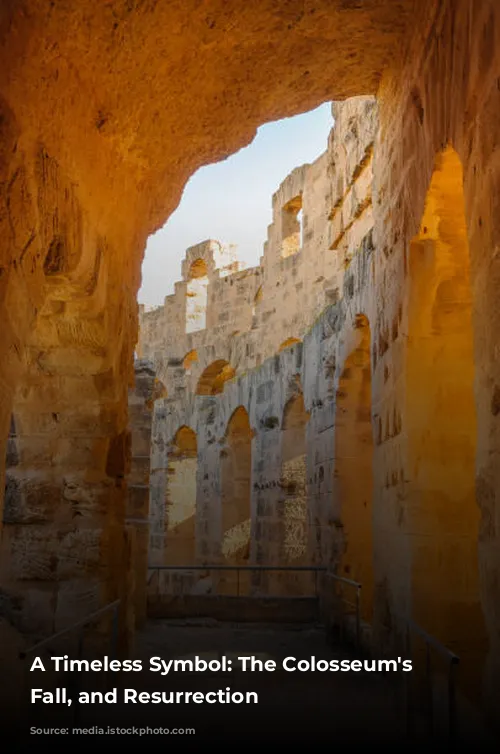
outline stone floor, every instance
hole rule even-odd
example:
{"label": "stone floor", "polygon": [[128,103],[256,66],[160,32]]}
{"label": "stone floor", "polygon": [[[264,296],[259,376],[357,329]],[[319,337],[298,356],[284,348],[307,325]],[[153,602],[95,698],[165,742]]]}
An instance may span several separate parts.
{"label": "stone floor", "polygon": [[[195,728],[195,734],[161,736],[165,744],[184,748],[207,742],[240,746],[244,743],[259,745],[269,743],[280,746],[327,744],[403,744],[408,751],[409,743],[405,736],[403,694],[400,674],[356,672],[284,672],[280,662],[286,657],[330,660],[355,659],[355,655],[344,649],[327,646],[323,629],[319,626],[224,624],[206,621],[151,621],[138,637],[135,655],[147,670],[137,673],[113,674],[109,681],[109,688],[133,688],[139,691],[212,691],[229,687],[234,691],[256,691],[259,704],[102,704],[85,707],[79,704],[80,718],[73,723],[69,709],[48,705],[38,723],[34,715],[30,725],[92,727]],[[228,673],[171,673],[164,677],[148,670],[150,657],[158,656],[164,659],[191,659],[196,655],[207,660],[225,656],[257,655],[262,659],[274,659],[280,669],[273,672],[243,672],[235,667]],[[78,750],[98,742],[101,737],[88,734],[71,737],[71,748]],[[132,741],[143,746],[152,740],[151,734],[140,738],[136,734]],[[45,743],[62,743],[62,736],[42,736]],[[34,741],[33,735],[24,737],[26,750]],[[101,741],[117,740],[108,735]],[[422,746],[422,738],[414,750]],[[93,677],[94,689],[99,688]]]}
{"label": "stone floor", "polygon": [[[139,634],[135,655],[148,670],[138,673],[111,674],[109,688],[132,688],[142,691],[211,691],[228,687],[233,691],[256,691],[259,704],[102,704],[77,707],[80,712],[78,737],[84,746],[89,746],[88,737],[110,743],[137,739],[137,745],[158,740],[178,741],[195,738],[233,743],[249,740],[261,744],[270,738],[276,743],[299,740],[304,743],[375,743],[404,742],[401,685],[394,682],[396,674],[345,672],[284,672],[280,662],[286,657],[330,660],[353,659],[354,655],[343,649],[327,646],[324,631],[318,626],[281,626],[222,624],[211,621],[154,621]],[[172,673],[164,677],[149,671],[149,659],[155,655],[164,659],[189,658],[195,655],[207,659],[225,656],[257,655],[262,659],[274,659],[279,669],[274,672],[243,672],[236,667],[229,673]],[[30,709],[31,731],[26,730],[28,746],[43,734],[61,736],[75,733],[72,727],[74,709],[53,705],[37,705],[38,717],[33,704]],[[85,674],[84,688],[101,689],[94,674]],[[68,684],[61,678],[60,685]]]}

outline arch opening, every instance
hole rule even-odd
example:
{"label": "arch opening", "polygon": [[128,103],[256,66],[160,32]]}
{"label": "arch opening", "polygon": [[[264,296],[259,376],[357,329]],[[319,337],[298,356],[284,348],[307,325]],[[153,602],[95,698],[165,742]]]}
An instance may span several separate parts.
{"label": "arch opening", "polygon": [[[251,517],[252,434],[248,414],[245,408],[241,406],[234,411],[229,421],[225,437],[226,443],[221,455],[221,523],[222,533],[221,552],[224,562],[229,565],[243,565],[248,563],[250,555]],[[236,583],[236,576],[230,573],[221,577],[220,584],[224,591],[230,589],[233,594]],[[239,576],[239,594],[249,593],[250,575],[242,572]]]}
{"label": "arch opening", "polygon": [[197,437],[195,432],[187,426],[182,426],[177,431],[168,453],[166,508],[166,545],[165,549],[166,565],[180,565],[194,563],[196,556],[196,509],[197,487]]}
{"label": "arch opening", "polygon": [[189,270],[186,288],[186,333],[192,333],[206,328],[206,322],[208,291],[208,286],[209,282],[207,265],[203,259],[197,259],[192,262]]}
{"label": "arch opening", "polygon": [[[281,437],[282,460],[280,485],[283,493],[280,512],[281,524],[281,552],[280,563],[299,566],[307,563],[308,555],[307,484],[307,462],[306,429],[309,415],[306,411],[302,391],[290,398],[284,408]],[[310,575],[288,573],[275,577],[282,582],[282,591],[291,594],[307,594],[313,586]]]}
{"label": "arch opening", "polygon": [[482,670],[488,648],[480,597],[477,548],[480,516],[475,493],[475,468],[477,433],[474,391],[474,365],[469,247],[466,224],[462,166],[455,149],[448,147],[438,155],[427,195],[420,229],[410,246],[410,284],[406,380],[409,489],[408,495],[409,533],[412,544],[412,610],[414,619],[461,657],[461,679],[465,690],[474,695],[480,694]]}
{"label": "arch opening", "polygon": [[334,464],[334,482],[335,496],[339,504],[342,536],[342,551],[338,566],[338,575],[361,583],[361,618],[368,623],[372,623],[374,582],[373,567],[373,459],[374,447],[372,421],[371,335],[369,320],[363,315],[358,315],[355,322],[357,343],[346,360],[339,382],[336,399],[335,443]]}
{"label": "arch opening", "polygon": [[199,379],[195,394],[204,396],[211,395],[216,395],[223,392],[225,383],[234,377],[236,373],[230,364],[224,360],[216,360],[206,367]]}
{"label": "arch opening", "polygon": [[183,368],[189,373],[194,363],[198,362],[198,354],[196,349],[193,349],[186,354],[183,360]]}
{"label": "arch opening", "polygon": [[297,254],[301,249],[302,239],[302,222],[303,218],[302,207],[302,195],[300,194],[290,200],[283,206],[281,214],[282,224],[282,237],[281,256],[284,258]]}

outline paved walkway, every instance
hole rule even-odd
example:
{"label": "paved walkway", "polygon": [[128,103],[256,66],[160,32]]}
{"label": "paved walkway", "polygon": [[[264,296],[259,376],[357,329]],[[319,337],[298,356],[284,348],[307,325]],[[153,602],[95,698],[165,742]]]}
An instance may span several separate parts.
{"label": "paved walkway", "polygon": [[[195,729],[195,734],[162,735],[160,745],[179,750],[210,743],[241,747],[245,742],[258,747],[268,744],[286,746],[357,744],[399,744],[412,751],[404,734],[402,684],[397,682],[396,673],[348,672],[287,672],[282,669],[283,658],[290,657],[298,660],[351,661],[358,658],[344,649],[327,647],[323,628],[314,626],[305,627],[222,624],[214,622],[193,622],[151,621],[139,635],[135,655],[147,669],[151,657],[157,656],[168,662],[172,659],[194,659],[195,655],[207,660],[225,656],[233,659],[233,669],[227,672],[209,673],[172,672],[165,676],[147,671],[113,675],[110,681],[112,687],[135,689],[139,692],[186,691],[206,693],[230,688],[232,692],[257,692],[259,704],[162,704],[103,704],[80,708],[79,727],[117,727]],[[253,655],[265,660],[274,660],[279,669],[273,672],[242,672],[237,666],[235,657]],[[70,748],[80,750],[98,743],[98,737],[87,735],[72,736]],[[51,704],[51,714],[44,715],[43,724],[66,724]],[[137,746],[148,746],[159,740],[151,735],[130,739]],[[107,742],[120,740],[107,735]],[[415,750],[421,750],[422,740]]]}

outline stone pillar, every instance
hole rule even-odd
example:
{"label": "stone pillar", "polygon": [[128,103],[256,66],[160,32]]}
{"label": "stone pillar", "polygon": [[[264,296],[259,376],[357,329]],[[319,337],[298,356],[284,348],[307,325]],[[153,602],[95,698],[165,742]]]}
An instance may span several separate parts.
{"label": "stone pillar", "polygon": [[[252,518],[251,562],[260,565],[280,564],[281,524],[282,519],[280,505],[281,449],[279,419],[273,415],[264,419],[260,426],[253,443],[252,452],[253,465]],[[253,586],[256,591],[264,594],[272,592],[276,581],[276,574],[255,572],[253,579]]]}
{"label": "stone pillar", "polygon": [[168,439],[167,434],[166,411],[163,401],[158,401],[154,408],[151,436],[150,490],[149,531],[149,560],[151,565],[164,565],[166,543],[166,501],[168,478]]}
{"label": "stone pillar", "polygon": [[308,544],[309,562],[316,565],[335,566],[338,560],[339,546],[339,529],[336,525],[340,520],[339,511],[335,512],[333,495],[334,473],[334,403],[329,401],[313,409],[306,429],[307,435],[306,445],[308,450],[307,461],[309,488],[309,515]]}
{"label": "stone pillar", "polygon": [[149,535],[150,467],[151,457],[151,436],[154,400],[161,396],[161,384],[156,380],[153,364],[146,360],[136,360],[134,367],[134,386],[129,389],[128,401],[129,409],[129,427],[131,438],[131,465],[128,480],[128,493],[126,511],[126,525],[132,545],[132,560],[131,579],[136,627],[141,626],[145,622],[147,614],[147,586]]}
{"label": "stone pillar", "polygon": [[16,397],[13,420],[16,436],[10,438],[9,467],[7,471],[0,563],[2,590],[11,618],[22,630],[46,635],[67,627],[107,603],[120,597],[125,605],[127,564],[127,537],[124,526],[127,457],[126,404],[112,370],[101,375],[59,374],[32,368],[25,377]]}

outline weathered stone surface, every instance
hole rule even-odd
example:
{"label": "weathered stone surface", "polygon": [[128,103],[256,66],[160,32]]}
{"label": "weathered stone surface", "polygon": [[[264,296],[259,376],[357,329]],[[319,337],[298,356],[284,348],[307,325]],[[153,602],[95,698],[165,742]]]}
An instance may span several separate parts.
{"label": "weathered stone surface", "polygon": [[[371,330],[374,454],[374,520],[376,572],[374,614],[380,625],[413,607],[414,563],[411,534],[418,528],[418,476],[414,463],[429,444],[411,443],[412,421],[424,415],[407,397],[421,385],[446,384],[447,374],[465,374],[461,369],[439,371],[439,379],[429,379],[429,360],[422,360],[428,377],[419,381],[410,367],[408,342],[415,336],[411,294],[416,272],[430,271],[425,255],[409,254],[414,237],[425,235],[422,220],[439,154],[451,144],[462,166],[464,214],[470,261],[470,282],[476,419],[475,469],[480,507],[479,590],[490,646],[488,672],[492,700],[498,693],[499,623],[497,589],[500,574],[498,453],[500,434],[497,411],[499,307],[498,303],[500,222],[498,147],[500,14],[492,0],[396,1],[285,3],[262,0],[251,4],[199,3],[43,3],[25,0],[3,4],[0,13],[0,316],[2,327],[0,370],[0,435],[3,458],[13,410],[15,415],[18,479],[40,473],[41,489],[59,485],[61,501],[64,477],[80,478],[75,488],[101,484],[108,494],[108,518],[103,529],[99,502],[96,529],[101,530],[101,600],[127,596],[130,543],[124,530],[126,488],[118,476],[107,476],[107,451],[127,429],[127,390],[135,344],[141,255],[148,234],[160,226],[178,202],[186,180],[197,167],[225,156],[249,142],[261,122],[307,109],[323,101],[361,94],[378,94],[381,124],[373,145],[373,234],[349,242],[349,219],[365,208],[361,174],[351,181],[364,156],[345,113],[346,171],[338,169],[330,220],[321,219],[334,255],[345,242],[347,275],[317,283],[325,302],[338,290],[338,303],[305,337],[301,366],[288,348],[273,362],[262,361],[260,373],[241,373],[217,395],[207,414],[175,410],[165,419],[173,432],[193,414],[208,419],[206,466],[198,501],[205,533],[204,557],[214,557],[219,524],[209,515],[221,491],[218,442],[235,407],[244,404],[255,432],[267,416],[279,416],[291,394],[288,378],[299,370],[312,428],[317,400],[334,402],[338,380],[355,343],[355,316],[366,314]],[[278,504],[279,443],[273,427],[254,439],[254,475],[267,509]],[[293,221],[295,190],[304,172],[298,169],[284,194],[283,268],[289,289],[300,284]],[[309,434],[308,485],[319,485],[319,469],[331,456],[335,433],[325,426],[323,444]],[[220,358],[237,369],[259,354],[250,335],[223,353],[207,350],[207,365]],[[1,561],[8,563],[10,546],[40,525],[4,524]],[[58,609],[44,550],[53,537],[37,536],[33,560],[47,576],[52,611]],[[435,323],[442,327],[456,279],[439,288]],[[53,518],[54,541],[66,534],[67,501],[62,501]],[[274,397],[257,408],[251,402],[260,385],[275,381]],[[316,488],[313,495],[313,522],[329,508]],[[329,527],[320,523],[322,558],[332,542]],[[274,304],[260,301],[262,324],[272,323]],[[323,231],[308,225],[303,238],[314,245]],[[301,314],[316,303],[304,300],[297,319],[284,324],[304,325]],[[333,485],[332,519],[342,511]],[[443,237],[448,248],[450,223],[443,217]],[[251,332],[255,317],[247,310],[245,331]],[[265,451],[273,473],[258,465]],[[244,307],[245,294],[236,292],[233,304]],[[460,577],[468,605],[471,583]],[[181,391],[184,376],[177,374],[174,389]],[[267,552],[259,544],[254,557],[263,559]],[[276,345],[269,342],[264,352],[273,357]],[[109,471],[127,467],[125,457]],[[225,317],[212,324],[228,329]]]}
{"label": "weathered stone surface", "polygon": [[[210,553],[222,563],[245,563],[245,540],[250,542],[246,558],[259,556],[260,564],[289,565],[338,560],[339,542],[331,542],[330,514],[324,501],[325,490],[333,491],[331,461],[328,481],[318,481],[313,469],[334,455],[333,429],[335,421],[334,391],[335,367],[322,380],[318,362],[322,357],[334,363],[346,316],[346,300],[339,303],[337,316],[331,317],[324,281],[340,290],[347,275],[358,282],[360,262],[372,254],[372,156],[377,127],[376,99],[368,96],[333,105],[337,123],[330,136],[327,151],[312,164],[298,167],[285,179],[273,197],[273,217],[260,266],[239,272],[234,250],[211,240],[188,249],[182,266],[184,278],[162,307],[140,314],[139,352],[154,362],[166,385],[168,397],[157,403],[153,436],[153,478],[157,479],[149,501],[155,525],[151,542],[153,562],[180,565],[206,561]],[[200,269],[206,280],[206,295],[202,302],[203,319],[195,328],[186,302],[192,277],[200,281]],[[249,415],[249,433],[256,439],[245,452],[240,438],[234,445],[228,441],[236,416]],[[303,391],[312,414],[306,449],[306,426],[309,416],[303,407],[288,429],[284,418]],[[179,437],[188,426],[198,449],[191,459],[180,455]],[[271,579],[268,585],[283,591],[308,588],[288,577]],[[188,508],[196,525],[196,552],[192,540],[194,530],[186,537],[187,518],[180,528],[175,523]],[[233,588],[227,577],[219,576],[217,590]],[[366,273],[357,284],[357,291],[365,291]],[[334,216],[338,226],[332,243],[331,229]],[[164,468],[163,491],[156,472]],[[296,213],[302,208],[302,234]],[[361,197],[361,207],[349,197]],[[231,315],[222,324],[220,313]]]}
{"label": "weathered stone surface", "polygon": [[134,611],[130,618],[130,626],[132,630],[136,626],[142,625],[146,616],[146,586],[148,574],[148,549],[150,536],[149,523],[150,474],[151,458],[151,432],[154,402],[166,393],[164,387],[156,378],[153,362],[146,360],[136,359],[134,365],[134,379],[129,388],[128,400],[131,459],[127,477],[128,482],[126,512],[126,523],[130,549],[127,566],[130,570],[130,592]]}

